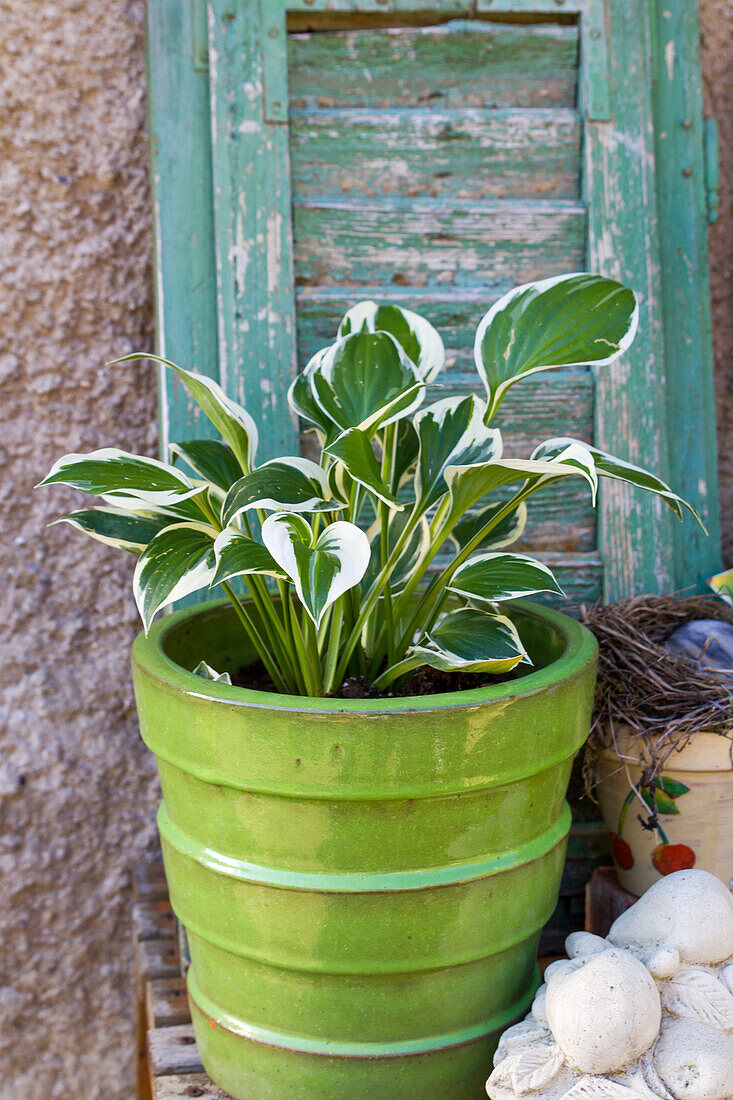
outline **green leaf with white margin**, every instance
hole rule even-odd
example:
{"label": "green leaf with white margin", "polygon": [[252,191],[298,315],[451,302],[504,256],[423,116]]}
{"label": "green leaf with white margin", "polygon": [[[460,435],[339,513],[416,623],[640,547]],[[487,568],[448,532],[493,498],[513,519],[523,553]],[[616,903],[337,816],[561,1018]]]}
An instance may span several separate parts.
{"label": "green leaf with white margin", "polygon": [[594,502],[597,489],[597,476],[594,462],[585,445],[577,443],[566,448],[551,460],[510,460],[472,465],[447,466],[443,474],[450,490],[450,510],[447,522],[457,521],[484,496],[508,484],[522,482],[533,491],[560,478],[570,476],[582,476],[590,484]]}
{"label": "green leaf with white margin", "polygon": [[483,318],[476,333],[474,351],[476,368],[488,392],[487,423],[493,417],[508,389],[519,380],[540,371],[586,364],[607,365],[620,356],[632,343],[638,324],[638,307],[634,293],[616,281],[588,273],[574,273],[519,286],[496,302]]}
{"label": "green leaf with white margin", "polygon": [[225,443],[219,440],[203,439],[172,443],[168,446],[170,454],[187,462],[199,477],[212,484],[226,493],[229,489],[242,475],[241,467],[232,449]]}
{"label": "green leaf with white margin", "polygon": [[182,523],[166,528],[151,541],[138,560],[133,577],[133,592],[146,635],[156,613],[165,606],[188,595],[209,587],[213,580],[216,568],[213,529],[204,524]]}
{"label": "green leaf with white margin", "polygon": [[369,542],[364,532],[354,525],[345,521],[338,521],[329,525],[314,539],[310,525],[304,517],[296,514],[277,513],[267,517],[262,526],[262,540],[276,562],[293,581],[297,594],[314,623],[319,626],[327,609],[344,593],[360,582],[368,565],[370,556]]}
{"label": "green leaf with white margin", "polygon": [[222,514],[223,522],[227,525],[244,512],[254,509],[293,512],[320,512],[334,509],[337,505],[331,499],[327,473],[315,463],[299,456],[289,456],[268,462],[237,481],[230,489],[225,500]]}
{"label": "green leaf with white margin", "polygon": [[[628,483],[658,496],[666,503],[680,520],[683,516],[683,507],[689,511],[705,531],[704,526],[696,510],[683,499],[673,492],[667,484],[655,475],[641,468],[584,443],[579,443],[592,457],[597,474],[601,477]],[[567,437],[559,437],[540,444],[535,450],[532,457],[542,460],[552,458],[580,441]]]}
{"label": "green leaf with white margin", "polygon": [[425,386],[415,366],[394,338],[385,332],[355,333],[340,339],[326,351],[311,374],[311,384],[316,400],[327,417],[343,431],[354,426],[373,433],[379,427],[410,415],[422,402]]}
{"label": "green leaf with white margin", "polygon": [[380,304],[366,299],[349,309],[341,321],[338,332],[339,337],[362,331],[370,332],[385,331],[395,338],[415,365],[422,379],[427,383],[433,381],[444,365],[445,351],[442,339],[436,329],[425,319],[411,310],[393,304]]}
{"label": "green leaf with white margin", "polygon": [[156,459],[131,454],[115,448],[105,448],[85,454],[71,453],[58,460],[37,487],[50,484],[65,484],[86,493],[103,496],[107,500],[132,498],[153,505],[163,506],[183,500],[202,491],[180,472]]}
{"label": "green leaf with white margin", "polygon": [[115,508],[94,507],[67,514],[53,521],[49,526],[61,523],[67,523],[103,544],[135,553],[141,553],[152,539],[162,530],[174,524],[175,520],[169,516],[156,515],[152,513],[138,514]]}
{"label": "green leaf with white margin", "polygon": [[413,476],[416,462],[419,451],[419,440],[415,428],[411,419],[403,419],[398,422],[397,429],[397,437],[392,474],[392,488],[395,492],[399,490],[407,480]]}
{"label": "green leaf with white margin", "polygon": [[[423,515],[417,523],[397,561],[389,579],[390,588],[393,595],[397,595],[405,588],[417,565],[429,548],[430,533],[428,520]],[[368,528],[367,533],[371,548],[371,558],[363,579],[365,592],[369,590],[381,571],[381,524],[378,519]],[[388,531],[388,551],[392,552],[411,517],[411,511],[403,511],[390,513]]]}
{"label": "green leaf with white margin", "polygon": [[313,389],[312,377],[315,371],[330,348],[326,347],[318,351],[310,360],[303,372],[297,375],[289,387],[287,399],[292,410],[302,419],[314,425],[322,437],[327,440],[333,436],[335,426],[317,402]]}
{"label": "green leaf with white margin", "polygon": [[469,608],[463,608],[446,613],[438,622],[408,653],[408,659],[417,667],[418,662],[443,671],[487,672],[499,674],[510,671],[521,662],[531,663],[515,627],[510,618],[484,610]]}
{"label": "green leaf with white margin", "polygon": [[[527,517],[527,505],[522,501],[501,520],[484,538],[475,549],[499,549],[513,544],[521,535],[526,527]],[[459,551],[471,541],[488,522],[504,509],[506,502],[500,501],[468,514],[455,525],[449,536],[455,547]]]}
{"label": "green leaf with white margin", "polygon": [[223,530],[217,537],[214,544],[214,550],[216,561],[216,571],[211,585],[228,581],[236,577],[255,574],[260,575],[268,575],[278,578],[285,578],[286,574],[278,566],[265,546],[250,538],[234,528],[229,527]]}
{"label": "green leaf with white margin", "polygon": [[733,606],[733,569],[729,569],[712,576],[707,582],[711,589],[727,603]]}
{"label": "green leaf with white margin", "polygon": [[152,514],[169,517],[168,524],[185,521],[200,522],[208,522],[208,518],[199,506],[198,501],[205,491],[205,487],[199,483],[194,495],[192,494],[182,499],[170,499],[161,504],[152,505],[143,499],[121,493],[102,494],[102,500],[113,507],[137,515],[144,516]]}
{"label": "green leaf with white margin", "polygon": [[225,684],[231,687],[232,681],[229,672],[219,673],[204,661],[202,659],[193,671],[195,675],[198,675],[208,680]]}
{"label": "green leaf with white margin", "polygon": [[499,430],[487,428],[484,422],[486,404],[475,395],[451,397],[440,400],[417,413],[413,421],[419,438],[419,453],[415,478],[415,493],[420,509],[426,512],[448,489],[443,475],[447,466],[470,465],[498,460],[502,453],[502,440]]}
{"label": "green leaf with white margin", "polygon": [[239,404],[227,396],[217,382],[206,376],[180,367],[171,361],[149,353],[134,353],[112,361],[111,365],[143,359],[151,360],[174,371],[202,410],[234,452],[244,473],[248,472],[254,464],[258,441],[258,431],[252,416]]}
{"label": "green leaf with white margin", "polygon": [[526,597],[547,592],[564,595],[550,569],[542,563],[531,557],[525,555],[497,552],[487,552],[472,556],[458,568],[447,587],[450,591],[469,599],[490,603]]}
{"label": "green leaf with white margin", "polygon": [[342,433],[325,449],[325,453],[337,459],[346,469],[352,479],[360,484],[392,508],[401,510],[404,506],[391,492],[382,479],[380,467],[373,449],[370,435],[358,428],[351,428]]}

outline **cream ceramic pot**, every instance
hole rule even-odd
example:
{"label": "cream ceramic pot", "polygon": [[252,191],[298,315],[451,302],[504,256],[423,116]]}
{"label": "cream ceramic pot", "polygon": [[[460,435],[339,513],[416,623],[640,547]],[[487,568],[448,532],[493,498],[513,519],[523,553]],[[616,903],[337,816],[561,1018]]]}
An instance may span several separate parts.
{"label": "cream ceramic pot", "polygon": [[[652,812],[644,806],[639,795],[650,800],[650,790],[642,786],[643,771],[649,764],[648,750],[643,738],[626,727],[617,731],[618,754],[611,750],[603,750],[600,759],[598,796],[604,820],[611,833],[615,863],[621,886],[639,896],[664,875],[692,867],[710,872],[728,884],[733,876],[733,738],[707,733],[698,734],[684,749],[672,753],[655,787],[658,827],[650,830],[642,825],[640,818],[647,822]],[[630,782],[640,794],[630,791]]]}

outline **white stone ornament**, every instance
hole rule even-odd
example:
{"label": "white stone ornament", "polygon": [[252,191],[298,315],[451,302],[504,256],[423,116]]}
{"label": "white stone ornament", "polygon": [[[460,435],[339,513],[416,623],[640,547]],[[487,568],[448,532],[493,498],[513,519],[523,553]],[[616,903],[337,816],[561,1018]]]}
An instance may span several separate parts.
{"label": "white stone ornament", "polygon": [[494,1068],[486,1087],[490,1100],[728,1100],[733,1100],[733,893],[719,880],[704,871],[682,870],[663,878],[615,922],[606,939],[584,932],[573,933],[566,941],[567,959],[550,964],[527,1019],[504,1032],[494,1057]]}

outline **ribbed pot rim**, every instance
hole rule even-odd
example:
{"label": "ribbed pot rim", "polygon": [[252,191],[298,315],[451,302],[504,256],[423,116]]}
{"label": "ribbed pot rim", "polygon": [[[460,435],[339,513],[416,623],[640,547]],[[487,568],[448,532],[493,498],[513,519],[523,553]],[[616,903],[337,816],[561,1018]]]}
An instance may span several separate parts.
{"label": "ribbed pot rim", "polygon": [[540,620],[564,638],[565,647],[561,656],[549,664],[515,681],[436,695],[412,696],[373,700],[365,699],[328,699],[288,695],[232,686],[204,679],[174,662],[165,651],[165,642],[171,633],[196,618],[230,610],[229,601],[224,599],[209,601],[172,613],[154,623],[147,637],[141,632],[133,644],[132,659],[146,674],[188,696],[220,702],[225,705],[270,710],[332,714],[350,713],[375,716],[409,712],[428,712],[474,708],[480,704],[524,698],[543,691],[580,673],[595,660],[597,649],[595,638],[587,628],[567,615],[527,601],[514,601],[511,605],[523,614]]}

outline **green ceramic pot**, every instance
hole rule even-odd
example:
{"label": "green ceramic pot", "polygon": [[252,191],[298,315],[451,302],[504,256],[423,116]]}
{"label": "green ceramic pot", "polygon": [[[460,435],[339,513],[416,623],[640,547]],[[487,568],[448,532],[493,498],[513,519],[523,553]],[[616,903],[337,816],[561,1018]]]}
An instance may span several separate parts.
{"label": "green ceramic pot", "polygon": [[216,1083],[241,1100],[470,1100],[481,1097],[500,1031],[526,1011],[538,983],[535,959],[540,930],[556,904],[570,820],[565,794],[573,756],[587,738],[595,679],[596,647],[591,634],[574,620],[537,606],[517,604],[512,611],[536,668],[521,681],[445,695],[376,701],[320,700],[250,691],[208,681],[190,672],[203,657],[219,671],[233,671],[252,656],[243,648],[239,624],[227,604],[216,602],[163,618],[132,650],[135,690],[143,739],[158,759],[163,795],[159,823],[172,906],[187,930],[192,961],[188,981],[194,1026],[204,1065]]}

